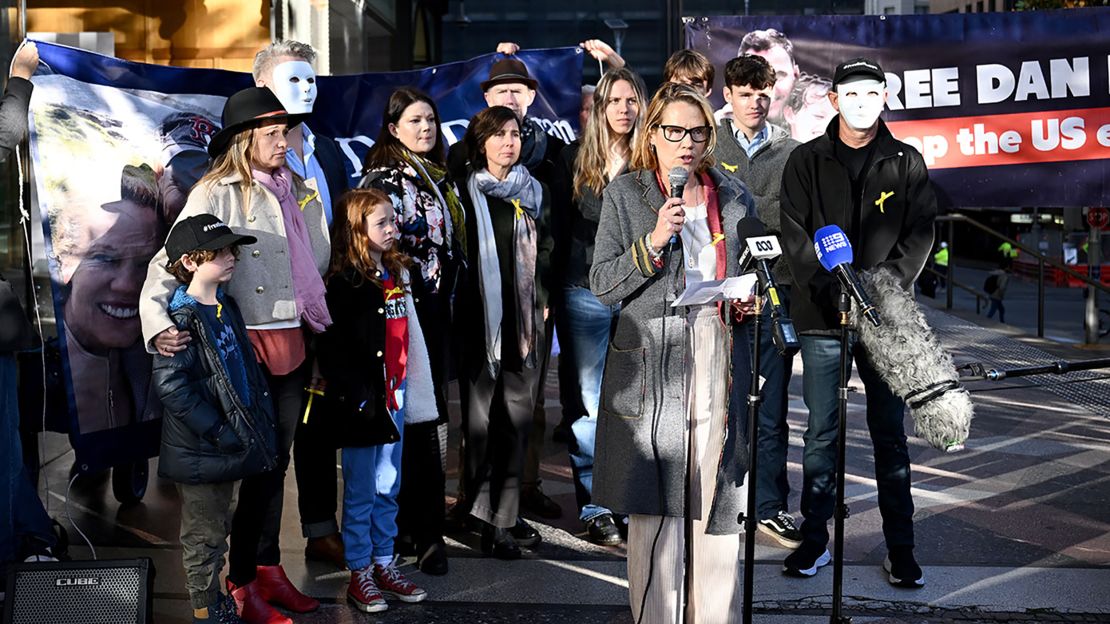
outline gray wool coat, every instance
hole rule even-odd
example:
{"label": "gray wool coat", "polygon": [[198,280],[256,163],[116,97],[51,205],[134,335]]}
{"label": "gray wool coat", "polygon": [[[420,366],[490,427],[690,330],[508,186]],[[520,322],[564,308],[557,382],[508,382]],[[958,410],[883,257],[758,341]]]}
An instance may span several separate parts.
{"label": "gray wool coat", "polygon": [[[618,177],[605,188],[590,277],[591,290],[606,305],[621,303],[622,307],[607,353],[598,417],[593,487],[594,502],[624,514],[683,516],[686,449],[683,433],[686,410],[684,381],[687,356],[685,341],[685,310],[669,307],[685,287],[684,262],[681,245],[673,246],[662,269],[656,270],[645,256],[644,237],[655,228],[658,209],[666,202],[652,171],[639,170]],[[746,438],[737,421],[728,423],[707,532],[720,535],[741,532],[738,515],[746,505],[740,489],[747,463]],[[754,213],[753,199],[743,183],[712,168],[707,172],[717,186],[726,250],[728,276],[737,275],[737,221]],[[732,383],[749,384],[750,365],[736,367],[745,378],[733,378]]]}

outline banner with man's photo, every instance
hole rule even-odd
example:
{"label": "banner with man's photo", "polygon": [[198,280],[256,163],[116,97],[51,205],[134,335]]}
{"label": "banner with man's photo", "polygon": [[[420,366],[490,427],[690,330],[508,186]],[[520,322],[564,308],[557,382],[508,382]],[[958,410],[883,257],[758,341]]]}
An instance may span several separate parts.
{"label": "banner with man's photo", "polygon": [[1110,8],[1092,8],[1056,11],[888,16],[822,16],[686,18],[686,46],[706,54],[718,70],[713,93],[715,109],[723,109],[723,70],[728,60],[745,53],[764,55],[777,73],[769,118],[803,142],[822,133],[835,112],[826,96],[836,64],[861,55],[878,61],[886,74],[889,98],[884,118],[895,136],[922,151],[943,203],[958,207],[1073,207],[1110,205],[1110,37]]}
{"label": "banner with man's photo", "polygon": [[[35,267],[48,266],[58,333],[49,361],[60,362],[47,401],[55,428],[69,432],[81,470],[95,471],[157,455],[161,414],[150,385],[151,360],[142,343],[138,304],[149,261],[160,248],[188,190],[180,187],[169,172],[185,167],[205,167],[207,142],[219,128],[224,99],[254,82],[248,73],[139,64],[49,43],[38,43],[41,59],[30,109],[30,140],[35,191],[43,235]],[[385,104],[393,89],[408,85],[425,91],[438,103],[441,130],[449,144],[461,139],[471,116],[487,106],[480,88],[495,57],[489,55],[417,71],[317,77],[318,95],[308,126],[316,133],[336,139],[354,184],[364,157],[378,133]],[[530,111],[553,134],[568,141],[574,139],[580,104],[581,52],[574,48],[523,51],[518,55],[540,85]]]}

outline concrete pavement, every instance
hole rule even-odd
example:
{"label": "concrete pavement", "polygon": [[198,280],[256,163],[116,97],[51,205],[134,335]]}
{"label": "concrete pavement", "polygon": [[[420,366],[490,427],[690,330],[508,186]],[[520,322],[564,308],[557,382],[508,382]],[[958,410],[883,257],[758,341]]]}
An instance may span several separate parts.
{"label": "concrete pavement", "polygon": [[[1098,372],[970,385],[977,411],[967,451],[946,456],[911,436],[918,559],[925,569],[927,586],[919,591],[889,587],[879,566],[885,556],[861,393],[851,395],[847,495],[853,513],[846,523],[845,609],[858,623],[1110,621],[1110,388]],[[451,574],[438,579],[411,572],[412,579],[428,589],[431,598],[421,605],[402,605],[374,618],[356,612],[344,603],[347,575],[303,558],[292,470],[287,481],[283,542],[284,565],[297,584],[325,602],[319,613],[294,618],[298,622],[521,622],[630,623],[623,548],[602,548],[584,542],[582,526],[573,515],[574,498],[565,448],[548,441],[542,466],[545,490],[564,507],[563,519],[547,523],[534,521],[545,542],[517,563],[482,558],[476,534],[450,536]],[[101,558],[150,556],[156,564],[156,622],[174,624],[189,622],[178,543],[178,501],[173,485],[152,478],[150,490],[141,504],[123,509],[112,499],[107,479],[79,480],[70,496],[69,512],[94,543]],[[781,560],[787,553],[759,535],[755,584],[755,622],[772,624],[828,622],[832,568],[822,569],[814,579],[791,579],[780,575]],[[1053,361],[1061,356],[1002,332],[987,330],[959,317],[930,309],[927,315],[958,362],[979,361],[991,366],[1018,366]],[[801,450],[806,411],[801,399],[800,358],[792,381],[790,483],[795,490],[801,485]],[[48,444],[51,513],[62,517],[71,452],[57,439]],[[549,423],[560,418],[554,373],[546,386]],[[457,444],[458,403],[452,405],[451,449]],[[90,555],[72,528],[74,557]],[[792,511],[799,507],[796,491],[789,500]],[[1074,359],[1091,354],[1075,350]]]}

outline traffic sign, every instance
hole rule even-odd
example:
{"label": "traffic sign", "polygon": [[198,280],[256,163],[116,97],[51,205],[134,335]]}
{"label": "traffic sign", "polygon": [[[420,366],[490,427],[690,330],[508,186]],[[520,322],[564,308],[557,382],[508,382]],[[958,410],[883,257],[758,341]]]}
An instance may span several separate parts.
{"label": "traffic sign", "polygon": [[1089,225],[1097,230],[1106,229],[1109,224],[1110,226],[1110,210],[1104,207],[1092,207],[1088,209],[1087,218]]}

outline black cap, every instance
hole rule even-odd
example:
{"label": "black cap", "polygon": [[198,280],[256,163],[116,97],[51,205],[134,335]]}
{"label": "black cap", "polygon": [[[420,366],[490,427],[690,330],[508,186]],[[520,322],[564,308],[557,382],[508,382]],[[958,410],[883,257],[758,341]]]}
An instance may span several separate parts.
{"label": "black cap", "polygon": [[530,90],[536,90],[538,83],[530,75],[524,63],[514,58],[505,58],[495,62],[491,67],[487,80],[482,82],[480,86],[483,92],[498,84],[511,83],[518,83],[525,84]]}
{"label": "black cap", "polygon": [[213,136],[208,147],[209,154],[214,158],[224,153],[234,136],[244,129],[256,127],[269,122],[285,121],[291,129],[311,116],[307,114],[290,115],[273,92],[267,87],[251,87],[235,93],[226,100],[221,119],[222,129]]}
{"label": "black cap", "polygon": [[833,88],[840,84],[847,82],[849,78],[855,78],[859,79],[868,78],[872,79],[885,83],[886,79],[884,72],[877,62],[863,57],[858,57],[844,62],[837,66],[833,78]]}
{"label": "black cap", "polygon": [[210,214],[200,214],[183,219],[177,222],[170,231],[165,243],[165,247],[169,261],[174,262],[183,255],[195,251],[205,250],[214,251],[235,245],[249,245],[257,242],[256,237],[236,234],[230,228],[215,216]]}

